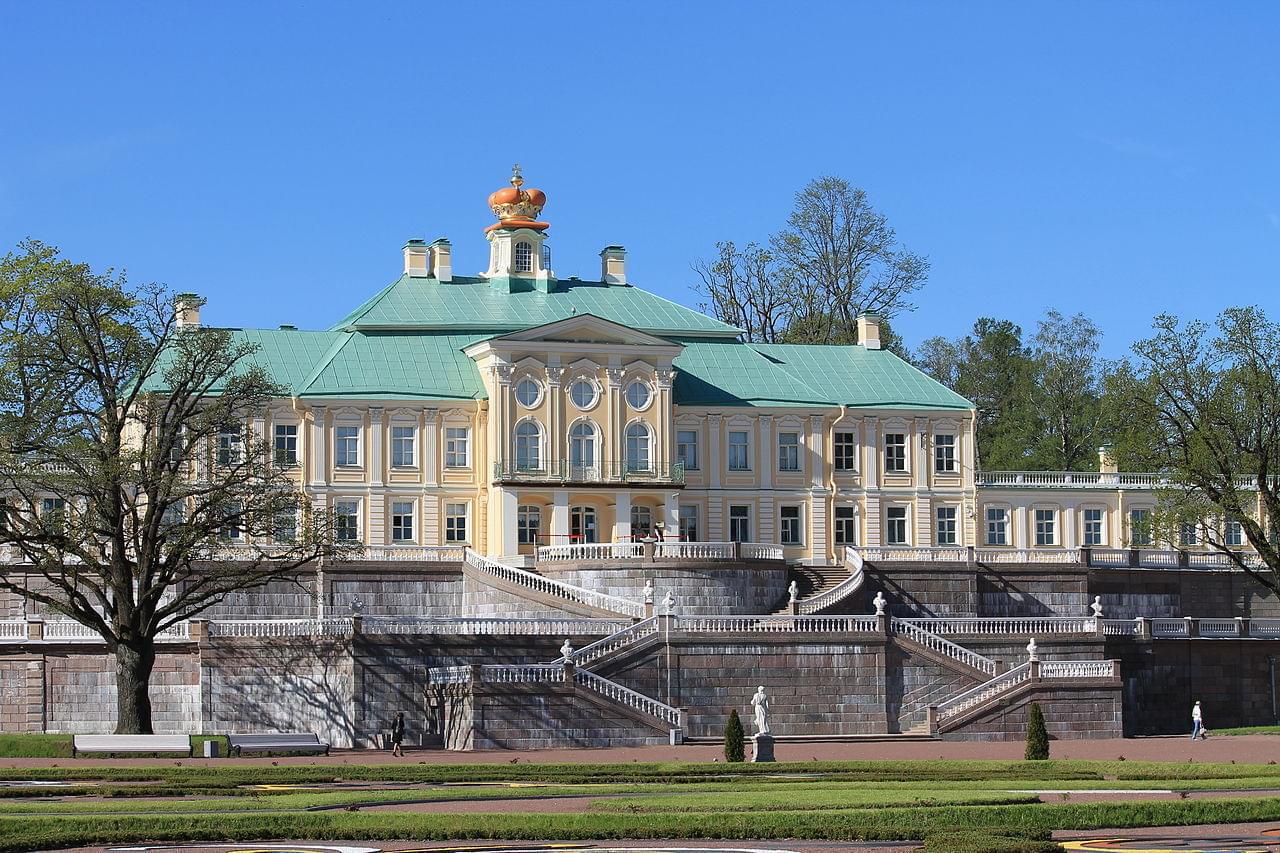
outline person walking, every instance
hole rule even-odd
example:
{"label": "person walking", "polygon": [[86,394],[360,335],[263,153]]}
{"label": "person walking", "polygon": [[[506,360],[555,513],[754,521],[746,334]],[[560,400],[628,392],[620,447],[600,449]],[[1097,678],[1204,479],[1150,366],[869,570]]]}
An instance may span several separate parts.
{"label": "person walking", "polygon": [[391,729],[392,755],[394,756],[403,757],[402,745],[405,729],[404,712],[397,712],[396,716]]}
{"label": "person walking", "polygon": [[1191,739],[1193,740],[1200,736],[1203,740],[1204,735],[1203,728],[1203,720],[1201,707],[1201,703],[1197,700],[1193,705],[1192,714],[1192,721],[1193,727],[1191,735]]}

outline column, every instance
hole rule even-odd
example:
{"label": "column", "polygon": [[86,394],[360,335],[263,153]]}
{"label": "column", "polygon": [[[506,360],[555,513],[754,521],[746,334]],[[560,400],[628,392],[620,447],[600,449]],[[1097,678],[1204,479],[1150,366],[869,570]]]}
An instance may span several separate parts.
{"label": "column", "polygon": [[708,496],[707,505],[707,516],[705,520],[705,531],[702,535],[706,541],[726,541],[728,537],[727,527],[724,518],[724,502],[722,497],[717,493]]}
{"label": "column", "polygon": [[823,416],[815,415],[810,417],[806,456],[810,467],[811,495],[806,520],[810,534],[809,540],[811,561],[816,564],[825,564],[829,561],[828,497],[831,493],[825,479],[827,461],[823,454],[824,445]]}
{"label": "column", "polygon": [[830,548],[830,541],[834,538],[829,536],[829,522],[827,510],[827,498],[815,495],[812,502],[809,522],[811,541],[811,557],[815,564],[826,564],[831,560]]}
{"label": "column", "polygon": [[518,554],[518,532],[516,523],[518,511],[518,497],[513,489],[498,487],[497,491],[500,499],[496,522],[501,532],[499,537],[500,547],[500,553],[505,556],[510,556]]}
{"label": "column", "polygon": [[656,375],[657,398],[655,402],[657,409],[657,424],[655,444],[657,471],[669,470],[675,462],[673,448],[674,415],[671,394],[675,371],[667,369],[658,369]]}
{"label": "column", "polygon": [[[622,393],[621,389],[624,370],[611,368],[607,370],[608,441],[607,450],[602,468],[607,477],[610,473],[620,474],[623,468],[622,407]],[[629,527],[629,514],[626,522]]]}
{"label": "column", "polygon": [[825,468],[822,451],[823,447],[823,417],[816,415],[810,417],[810,424],[807,455],[810,465],[811,482],[812,488],[825,490],[826,486],[825,475]]}
{"label": "column", "polygon": [[[509,400],[511,396],[511,385],[514,369],[512,365],[500,363],[493,367],[494,385],[494,393],[490,403],[491,408],[489,421],[490,431],[488,444],[490,457],[493,462],[514,464],[508,444],[512,426],[508,423],[509,415]],[[481,478],[486,477],[486,471],[477,469]]]}
{"label": "column", "polygon": [[314,406],[311,410],[311,423],[310,442],[312,463],[310,484],[314,487],[321,488],[327,484],[328,480],[327,443],[327,414],[324,406]]}
{"label": "column", "polygon": [[550,544],[555,545],[563,545],[568,543],[569,529],[569,494],[567,490],[555,490],[552,495],[553,501],[551,509],[550,527],[549,528],[551,537]]}
{"label": "column", "polygon": [[428,488],[438,486],[438,475],[441,455],[438,448],[439,430],[438,422],[439,418],[439,410],[431,408],[426,408],[422,410],[420,421],[420,433],[422,437],[421,462],[421,468],[424,474],[425,484]]}
{"label": "column", "polygon": [[865,443],[863,447],[866,451],[862,460],[863,480],[867,489],[878,487],[879,481],[878,424],[878,417],[868,417],[864,419],[866,428]]}
{"label": "column", "polygon": [[550,366],[545,369],[547,378],[547,405],[548,417],[546,450],[548,471],[553,473],[558,471],[562,454],[561,448],[566,439],[563,433],[561,410],[564,403],[561,383],[564,368]]}
{"label": "column", "polygon": [[757,460],[760,468],[759,481],[761,489],[767,490],[773,488],[773,474],[776,464],[774,457],[773,417],[769,415],[761,415],[759,419]]}
{"label": "column", "polygon": [[913,438],[916,450],[915,485],[917,489],[928,489],[931,485],[931,452],[929,431],[927,419],[917,417],[914,421],[914,433]]}
{"label": "column", "polygon": [[1065,506],[1061,514],[1062,518],[1061,522],[1062,526],[1060,541],[1063,547],[1068,548],[1073,548],[1077,547],[1077,510],[1075,506]]}
{"label": "column", "polygon": [[272,459],[272,450],[266,439],[266,422],[265,413],[258,413],[251,420],[251,433],[253,441],[257,445],[261,452],[265,453],[268,461]]}
{"label": "column", "polygon": [[614,541],[629,541],[631,537],[631,526],[630,522],[631,508],[631,494],[629,490],[621,489],[617,492],[615,512],[614,535]]}
{"label": "column", "polygon": [[669,540],[676,540],[679,535],[679,491],[672,490],[665,493],[664,512],[664,535]]}
{"label": "column", "polygon": [[369,458],[368,462],[370,486],[368,502],[368,530],[365,538],[368,543],[375,546],[386,544],[384,523],[386,510],[385,497],[382,491],[383,481],[383,407],[370,407],[369,446]]}
{"label": "column", "polygon": [[1021,505],[1013,507],[1011,522],[1013,526],[1012,535],[1012,543],[1014,547],[1024,549],[1028,547],[1028,514],[1025,506]]}
{"label": "column", "polygon": [[721,473],[724,463],[721,451],[721,436],[723,416],[718,413],[707,415],[707,459],[705,465],[708,472],[710,490],[719,489],[721,482]]}

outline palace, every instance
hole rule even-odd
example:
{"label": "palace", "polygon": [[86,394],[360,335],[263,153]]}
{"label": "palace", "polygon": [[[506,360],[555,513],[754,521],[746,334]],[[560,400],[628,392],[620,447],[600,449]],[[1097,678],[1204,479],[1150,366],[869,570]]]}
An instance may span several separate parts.
{"label": "palace", "polygon": [[[735,328],[645,291],[629,280],[622,246],[602,249],[600,280],[560,279],[553,273],[543,192],[525,187],[519,174],[489,197],[488,268],[477,276],[455,275],[449,240],[407,242],[400,276],[327,330],[234,330],[288,394],[220,434],[216,454],[234,454],[247,431],[263,439],[313,503],[331,510],[339,538],[363,545],[351,560],[323,560],[273,584],[237,592],[163,634],[151,691],[156,729],[168,732],[315,732],[334,746],[375,746],[398,712],[406,712],[409,745],[452,749],[630,745],[718,740],[731,709],[744,715],[763,686],[778,744],[858,737],[1021,739],[1032,703],[1040,704],[1055,739],[1181,732],[1196,698],[1216,727],[1274,722],[1280,603],[1268,588],[1201,543],[1203,529],[1184,529],[1175,547],[1151,541],[1159,475],[1120,473],[1104,448],[1097,472],[983,472],[976,450],[974,405],[881,347],[878,318],[860,316],[856,346],[748,343]],[[114,727],[114,659],[95,633],[15,594],[0,594],[0,731],[103,732]],[[272,544],[230,529],[210,559],[227,560]],[[39,574],[10,553],[2,568],[19,586],[40,583]],[[201,299],[184,293],[175,308],[180,326],[199,325]],[[1243,547],[1238,525],[1220,532]]]}

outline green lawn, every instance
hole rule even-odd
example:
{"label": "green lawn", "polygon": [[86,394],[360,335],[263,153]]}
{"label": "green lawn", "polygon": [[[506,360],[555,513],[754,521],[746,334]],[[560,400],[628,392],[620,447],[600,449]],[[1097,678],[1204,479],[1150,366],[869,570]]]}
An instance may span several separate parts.
{"label": "green lawn", "polygon": [[1214,729],[1208,733],[1211,736],[1225,736],[1248,735],[1264,734],[1265,735],[1280,735],[1280,725],[1273,726],[1261,726],[1243,727],[1223,729]]}
{"label": "green lawn", "polygon": [[[72,757],[73,736],[68,734],[24,734],[0,734],[0,758],[21,757]],[[225,736],[213,735],[194,735],[190,738],[194,755],[202,755],[204,741],[217,741],[220,745],[220,754],[227,755],[227,740]],[[108,758],[107,754],[91,753],[81,757],[95,757]]]}

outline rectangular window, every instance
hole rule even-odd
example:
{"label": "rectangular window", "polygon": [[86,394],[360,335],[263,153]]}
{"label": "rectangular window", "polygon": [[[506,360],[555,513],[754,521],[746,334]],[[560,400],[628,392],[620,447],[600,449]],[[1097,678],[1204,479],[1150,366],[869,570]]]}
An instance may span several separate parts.
{"label": "rectangular window", "polygon": [[467,518],[467,503],[446,503],[445,508],[445,541],[452,543],[468,543]]}
{"label": "rectangular window", "polygon": [[290,467],[298,465],[298,426],[293,424],[277,424],[274,428],[274,457],[277,465]]}
{"label": "rectangular window", "polygon": [[749,434],[745,431],[729,431],[728,436],[728,469],[732,471],[747,471],[751,470],[749,455]]}
{"label": "rectangular window", "polygon": [[952,434],[940,434],[934,436],[935,446],[935,472],[940,473],[953,473],[957,471],[956,452],[956,436]]}
{"label": "rectangular window", "polygon": [[1088,546],[1101,546],[1103,542],[1103,510],[1098,508],[1085,508],[1083,512],[1083,545]]}
{"label": "rectangular window", "polygon": [[937,507],[936,512],[936,544],[940,546],[957,545],[957,509],[953,507]]}
{"label": "rectangular window", "polygon": [[1130,545],[1137,547],[1150,546],[1152,541],[1152,530],[1149,510],[1143,509],[1134,509],[1129,512],[1130,526]]}
{"label": "rectangular window", "polygon": [[446,427],[445,432],[445,468],[469,468],[469,427]]}
{"label": "rectangular window", "polygon": [[397,501],[392,503],[391,525],[392,541],[398,543],[411,543],[415,541],[414,525],[415,513],[415,504],[411,501]]}
{"label": "rectangular window", "polygon": [[1199,545],[1199,538],[1197,530],[1197,525],[1193,523],[1182,523],[1179,527],[1179,545],[1183,547],[1193,547]]}
{"label": "rectangular window", "polygon": [[64,513],[66,505],[65,498],[55,497],[41,499],[41,515],[48,515],[54,513]]}
{"label": "rectangular window", "polygon": [[161,524],[163,528],[169,529],[183,524],[185,520],[185,506],[183,502],[179,500],[175,500],[164,511],[161,518]]}
{"label": "rectangular window", "polygon": [[885,437],[885,472],[898,473],[906,472],[906,435],[899,433],[887,433]]}
{"label": "rectangular window", "polygon": [[1225,532],[1225,544],[1229,547],[1241,547],[1244,543],[1243,525],[1240,521],[1230,520],[1226,523]]}
{"label": "rectangular window", "polygon": [[801,545],[803,541],[801,518],[801,506],[782,506],[780,510],[780,544],[791,546]]}
{"label": "rectangular window", "polygon": [[242,541],[242,505],[237,502],[231,502],[223,505],[218,538],[223,541],[235,543]]}
{"label": "rectangular window", "polygon": [[855,511],[853,506],[836,506],[835,511],[835,542],[839,545],[857,545],[857,529]]}
{"label": "rectangular window", "polygon": [[736,542],[745,542],[750,541],[750,507],[743,505],[730,505],[729,510],[729,526],[730,540]]}
{"label": "rectangular window", "polygon": [[856,434],[852,432],[835,432],[833,441],[834,465],[836,471],[853,471],[857,470],[856,453]]}
{"label": "rectangular window", "polygon": [[1051,509],[1036,509],[1034,513],[1035,525],[1035,545],[1040,546],[1052,546],[1057,543],[1056,534],[1056,511]]}
{"label": "rectangular window", "polygon": [[698,470],[697,432],[690,430],[678,430],[676,434],[677,444],[677,461],[683,464],[685,470]]}
{"label": "rectangular window", "polygon": [[416,427],[410,426],[392,426],[391,431],[391,466],[399,468],[409,468],[416,467]]}
{"label": "rectangular window", "polygon": [[335,465],[349,467],[360,465],[360,426],[340,426],[335,428]]}
{"label": "rectangular window", "polygon": [[888,545],[908,545],[907,516],[908,512],[906,507],[889,507],[886,511],[886,540]]}
{"label": "rectangular window", "polygon": [[297,541],[298,523],[298,513],[296,509],[289,509],[275,514],[272,521],[272,538],[275,543],[284,544],[291,544]]}
{"label": "rectangular window", "polygon": [[334,505],[335,538],[339,541],[350,542],[360,541],[359,502],[355,500],[337,500]]}
{"label": "rectangular window", "polygon": [[691,542],[699,541],[698,510],[697,505],[687,504],[680,504],[678,511],[678,534],[680,541]]}
{"label": "rectangular window", "polygon": [[986,545],[1008,545],[1007,531],[1008,523],[1007,511],[1003,508],[989,507],[986,511],[986,526],[987,530]]}
{"label": "rectangular window", "polygon": [[794,472],[800,470],[800,452],[799,434],[794,432],[783,432],[778,434],[778,470],[784,472]]}
{"label": "rectangular window", "polygon": [[242,437],[238,428],[232,427],[224,429],[218,433],[216,440],[216,460],[218,465],[223,466],[239,465],[241,455]]}
{"label": "rectangular window", "polygon": [[529,545],[536,545],[541,527],[541,508],[536,505],[523,505],[518,508],[517,517],[517,524],[518,544]]}

